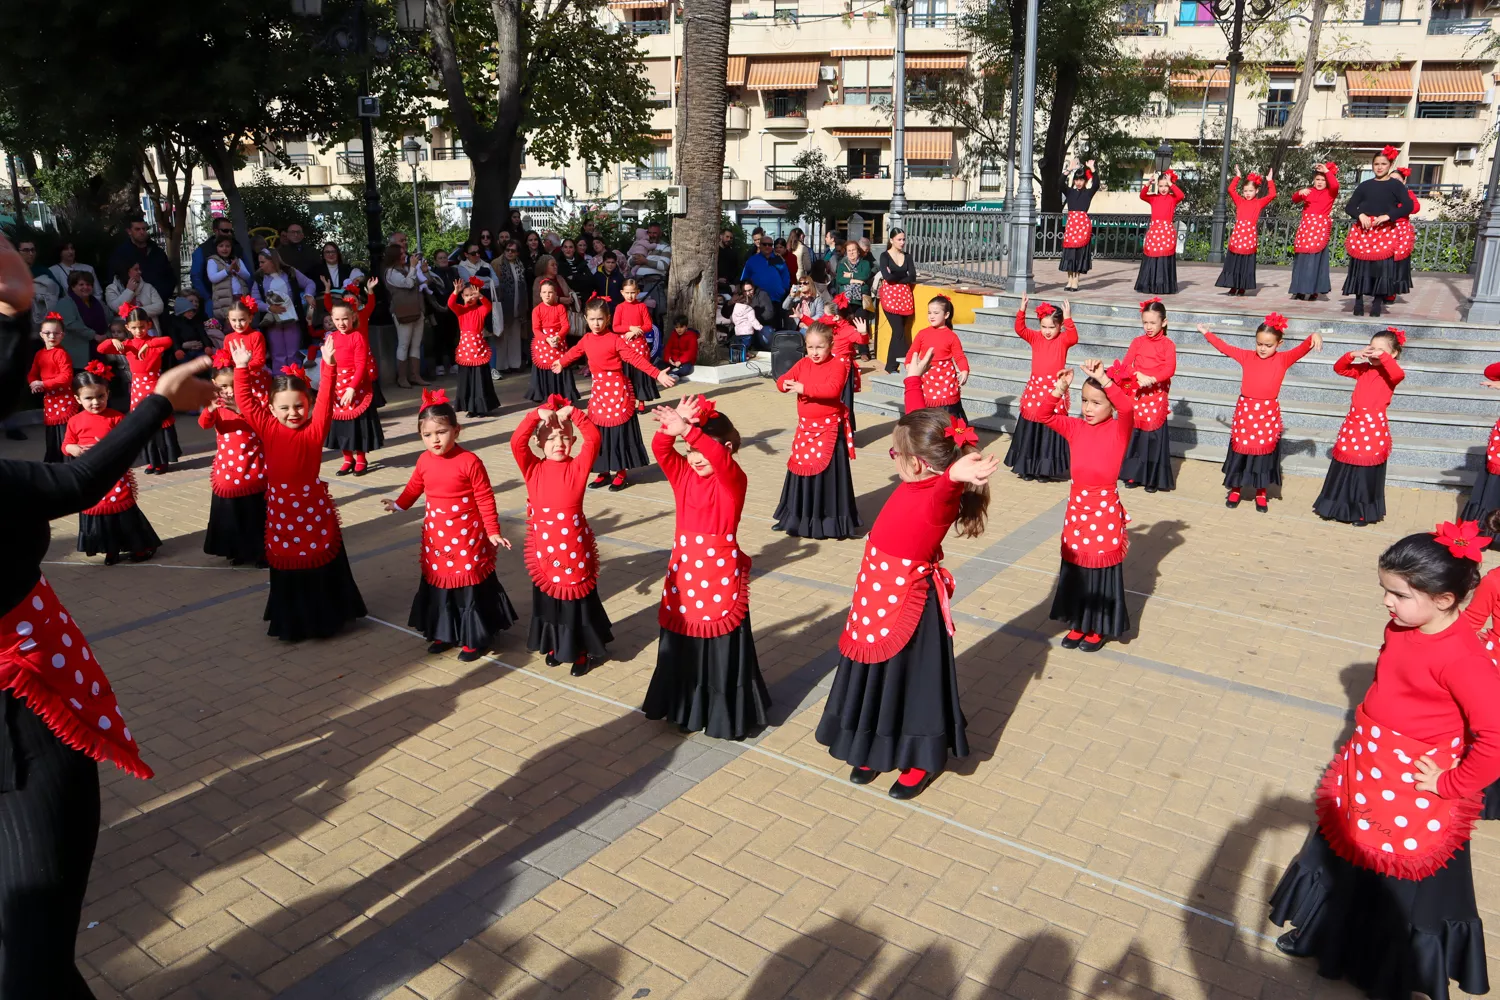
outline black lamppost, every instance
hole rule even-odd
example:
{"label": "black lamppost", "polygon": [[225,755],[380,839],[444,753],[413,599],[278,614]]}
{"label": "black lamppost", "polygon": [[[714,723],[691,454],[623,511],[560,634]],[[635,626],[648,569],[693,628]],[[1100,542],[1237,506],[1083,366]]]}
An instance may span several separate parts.
{"label": "black lamppost", "polygon": [[1489,325],[1500,323],[1500,212],[1496,208],[1500,185],[1500,149],[1492,159],[1483,210],[1477,236],[1475,275],[1466,320],[1470,323]]}
{"label": "black lamppost", "polygon": [[1174,147],[1170,142],[1163,138],[1159,143],[1155,152],[1156,173],[1160,174],[1170,168],[1173,159]]}
{"label": "black lamppost", "polygon": [[[1227,186],[1230,174],[1234,103],[1238,68],[1243,59],[1242,46],[1247,0],[1207,0],[1216,22],[1224,30],[1229,43],[1228,64],[1228,79],[1221,158],[1221,169],[1213,217],[1209,261],[1213,263],[1223,263],[1227,214]],[[1249,0],[1251,18],[1258,22],[1268,18],[1276,5],[1275,0]]]}

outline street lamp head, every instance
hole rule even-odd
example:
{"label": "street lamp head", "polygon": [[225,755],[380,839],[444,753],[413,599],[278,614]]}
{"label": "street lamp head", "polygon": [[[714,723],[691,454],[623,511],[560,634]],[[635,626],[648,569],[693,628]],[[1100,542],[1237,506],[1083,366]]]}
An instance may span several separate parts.
{"label": "street lamp head", "polygon": [[426,0],[397,0],[396,7],[396,12],[398,27],[404,31],[419,33],[425,31],[426,17]]}
{"label": "street lamp head", "polygon": [[408,137],[402,145],[403,156],[407,164],[415,168],[420,161],[422,146],[413,138]]}

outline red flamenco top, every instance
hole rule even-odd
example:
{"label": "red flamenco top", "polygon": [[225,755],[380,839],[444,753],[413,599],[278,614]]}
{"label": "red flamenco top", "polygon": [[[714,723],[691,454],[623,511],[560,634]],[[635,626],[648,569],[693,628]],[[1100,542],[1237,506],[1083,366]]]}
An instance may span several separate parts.
{"label": "red flamenco top", "polygon": [[1040,420],[1068,441],[1071,459],[1071,484],[1061,543],[1061,558],[1068,563],[1089,568],[1101,568],[1118,564],[1125,558],[1129,542],[1126,525],[1130,521],[1116,490],[1120,471],[1133,431],[1132,411],[1136,400],[1117,382],[1112,382],[1104,391],[1117,411],[1112,418],[1093,425],[1079,417],[1051,413]]}
{"label": "red flamenco top", "polygon": [[1228,195],[1235,206],[1236,217],[1228,242],[1228,250],[1233,253],[1252,254],[1258,250],[1258,223],[1263,210],[1278,195],[1274,180],[1268,178],[1264,181],[1265,193],[1253,199],[1247,199],[1239,192],[1243,181],[1239,176],[1232,179],[1228,187]]}
{"label": "red flamenco top", "polygon": [[224,498],[235,498],[264,492],[266,488],[266,462],[260,437],[240,413],[219,402],[201,410],[198,421],[200,427],[215,430],[217,445],[211,473],[211,488],[215,495]]}
{"label": "red flamenco top", "polygon": [[[98,350],[100,354],[119,354],[126,358],[132,377],[130,397],[130,406],[133,410],[141,401],[151,395],[160,376],[163,357],[174,345],[170,337],[155,337],[151,338],[134,338],[123,341],[123,350],[116,350],[111,340],[99,344]],[[162,423],[163,428],[175,425],[175,415],[170,415]]]}
{"label": "red flamenco top", "polygon": [[268,352],[265,338],[261,332],[252,329],[242,333],[229,332],[224,336],[223,350],[230,351],[236,346],[243,346],[250,351],[251,357],[247,367],[256,375],[255,381],[262,398],[268,398],[271,382],[271,375],[268,368]]}
{"label": "red flamenco top", "polygon": [[[354,331],[344,336],[347,341],[356,332],[363,337],[367,384],[367,390],[363,397],[357,392],[350,408],[336,408],[334,413],[335,419],[352,419],[365,411],[373,397],[373,387],[378,379],[378,366],[374,351],[369,350],[369,321],[376,304],[374,296],[368,296],[363,306],[356,310]],[[343,361],[336,354],[336,363],[341,381],[337,384],[340,391],[351,384],[345,377],[352,376],[352,369],[346,369]],[[332,294],[325,293],[324,299],[325,307],[331,311],[334,301]],[[346,296],[340,301],[349,302],[354,296]]]}
{"label": "red flamenco top", "polygon": [[1500,568],[1490,570],[1482,579],[1463,614],[1471,629],[1477,633],[1482,642],[1487,644],[1486,651],[1494,655],[1494,636],[1491,628],[1486,628],[1493,618],[1493,627],[1500,627]]}
{"label": "red flamenco top", "polygon": [[394,503],[400,510],[407,510],[425,492],[427,497],[422,538],[421,568],[424,581],[435,587],[450,589],[479,585],[494,572],[496,552],[488,537],[501,534],[491,484],[484,464],[477,455],[455,444],[443,456],[424,449],[406,486]]}
{"label": "red flamenco top", "polygon": [[653,437],[652,449],[672,489],[676,506],[675,537],[658,612],[659,626],[680,634],[698,638],[711,638],[730,634],[744,621],[749,605],[749,575],[752,561],[736,539],[748,487],[747,477],[727,448],[695,426],[686,435],[687,444],[706,458],[713,474],[701,477],[674,446],[675,437],[659,432]]}
{"label": "red flamenco top", "polygon": [[[335,354],[335,381],[321,385],[334,385],[332,418],[339,420],[352,420],[365,413],[373,401],[373,377],[371,367],[371,354],[366,332],[358,328],[347,333],[332,330],[326,335],[332,338]],[[340,405],[339,398],[345,390],[352,388],[355,392],[348,406]]]}
{"label": "red flamenco top", "polygon": [[697,363],[699,348],[699,335],[696,331],[688,329],[679,334],[675,329],[667,335],[663,358],[671,365],[685,365]]}
{"label": "red flamenco top", "polygon": [[1140,191],[1140,198],[1149,204],[1151,219],[1144,242],[1143,255],[1150,257],[1173,256],[1176,250],[1175,208],[1186,196],[1173,182],[1168,194],[1152,193],[1147,186]]}
{"label": "red flamenco top", "polygon": [[[118,411],[108,408],[96,414],[81,410],[68,419],[62,446],[77,445],[88,448],[98,444],[125,416]],[[136,483],[133,470],[128,469],[99,503],[80,513],[92,516],[101,516],[121,513],[136,506]]]}
{"label": "red flamenco top", "polygon": [[1404,372],[1392,355],[1383,353],[1378,362],[1352,361],[1352,352],[1346,354],[1334,363],[1335,374],[1356,379],[1349,412],[1340,428],[1332,453],[1334,458],[1346,464],[1362,466],[1372,466],[1384,463],[1390,455],[1391,441],[1386,411],[1393,397],[1394,389],[1404,378]]}
{"label": "red flamenco top", "polygon": [[1332,226],[1331,215],[1339,193],[1339,186],[1336,176],[1326,175],[1328,186],[1322,189],[1310,187],[1293,195],[1292,202],[1303,204],[1303,213],[1293,240],[1294,253],[1319,253],[1327,247],[1330,239]]}
{"label": "red flamenco top", "polygon": [[970,371],[970,366],[959,337],[951,327],[928,327],[916,333],[905,360],[909,366],[915,357],[931,349],[933,353],[930,365],[922,376],[924,391],[930,406],[945,406],[957,403],[961,400],[961,387],[956,374]]}
{"label": "red flamenco top", "polygon": [[291,570],[318,568],[336,557],[341,548],[341,535],[336,510],[325,485],[319,477],[323,446],[333,419],[333,392],[327,391],[335,376],[333,365],[323,364],[320,378],[324,390],[318,393],[309,421],[296,428],[287,427],[274,418],[264,403],[250,391],[253,376],[247,367],[235,369],[235,393],[244,419],[261,438],[266,461],[267,481],[266,557],[272,569]]}
{"label": "red flamenco top", "polygon": [[1164,332],[1154,336],[1140,335],[1133,340],[1123,360],[1124,370],[1132,380],[1137,372],[1157,379],[1156,383],[1149,387],[1141,387],[1138,382],[1132,387],[1135,398],[1134,420],[1137,428],[1148,431],[1156,430],[1164,425],[1168,417],[1168,392],[1176,367],[1176,351],[1174,342]]}
{"label": "red flamenco top", "polygon": [[1239,364],[1243,368],[1240,395],[1253,399],[1264,400],[1277,400],[1286,373],[1290,367],[1309,353],[1314,345],[1310,337],[1287,351],[1278,351],[1263,359],[1255,351],[1233,346],[1215,334],[1210,332],[1205,334],[1207,341],[1219,351]]}
{"label": "red flamenco top", "polygon": [[787,466],[792,473],[805,476],[817,475],[829,466],[840,432],[844,432],[849,456],[854,457],[853,437],[842,396],[845,383],[849,376],[849,365],[830,355],[821,362],[815,362],[809,357],[800,358],[776,383],[779,391],[786,392],[787,381],[802,382],[803,390],[797,397],[798,421]]}
{"label": "red flamenco top", "polygon": [[844,361],[848,366],[853,383],[852,390],[856,392],[862,391],[862,376],[855,359],[855,346],[868,344],[871,338],[868,332],[862,333],[849,321],[841,319],[835,325],[831,350],[834,357]]}
{"label": "red flamenco top", "polygon": [[[1500,669],[1463,616],[1443,631],[1430,634],[1392,622],[1387,624],[1373,682],[1356,711],[1356,732],[1331,762],[1316,796],[1319,824],[1334,851],[1351,862],[1397,878],[1420,879],[1442,867],[1468,838],[1474,820],[1480,814],[1482,789],[1500,778]],[[1414,789],[1415,757],[1429,756],[1442,770],[1435,795]]]}
{"label": "red flamenco top", "polygon": [[459,341],[454,360],[459,364],[471,367],[487,365],[491,358],[491,352],[485,336],[485,324],[491,310],[490,303],[482,297],[476,303],[464,304],[457,295],[449,294],[448,307],[456,318],[460,332]]}
{"label": "red flamenco top", "polygon": [[1050,339],[1044,336],[1041,330],[1028,328],[1026,311],[1018,309],[1015,320],[1014,332],[1030,346],[1032,354],[1030,372],[1031,378],[1044,377],[1049,380],[1049,390],[1061,370],[1067,366],[1067,355],[1070,349],[1079,342],[1079,336],[1075,323],[1070,319],[1063,320],[1060,331],[1056,336]]}
{"label": "red flamenco top", "polygon": [[565,337],[569,329],[568,308],[560,302],[550,305],[541,302],[532,309],[532,329],[534,338],[552,336]]}
{"label": "red flamenco top", "polygon": [[563,354],[558,360],[564,368],[585,357],[594,382],[588,406],[589,419],[596,425],[606,427],[620,426],[636,416],[636,398],[629,380],[623,375],[622,364],[629,364],[653,378],[659,378],[661,372],[617,332],[586,333],[575,346]]}
{"label": "red flamenco top", "polygon": [[581,443],[577,454],[563,461],[546,460],[533,452],[529,444],[541,419],[536,409],[528,411],[511,437],[511,450],[526,485],[528,530],[524,550],[526,568],[536,588],[557,600],[576,600],[591,594],[597,585],[598,561],[595,539],[583,513],[583,500],[592,465],[601,448],[601,434],[583,411],[575,410],[571,419]]}
{"label": "red flamenco top", "polygon": [[934,580],[950,636],[953,630],[947,604],[954,588],[952,577],[942,566],[942,542],[959,514],[964,485],[944,473],[926,479],[899,483],[872,525],[859,569],[849,613],[839,639],[839,652],[858,663],[876,663],[889,659],[908,644],[922,615]]}
{"label": "red flamenco top", "polygon": [[623,335],[629,333],[632,327],[639,327],[642,333],[650,333],[653,329],[650,311],[644,303],[638,300],[634,302],[621,302],[614,310],[612,327],[615,333]]}
{"label": "red flamenco top", "polygon": [[58,426],[66,424],[71,416],[80,411],[80,407],[71,389],[71,382],[74,372],[71,360],[64,347],[40,349],[35,356],[27,377],[28,383],[41,382],[43,386],[43,413],[45,426]]}

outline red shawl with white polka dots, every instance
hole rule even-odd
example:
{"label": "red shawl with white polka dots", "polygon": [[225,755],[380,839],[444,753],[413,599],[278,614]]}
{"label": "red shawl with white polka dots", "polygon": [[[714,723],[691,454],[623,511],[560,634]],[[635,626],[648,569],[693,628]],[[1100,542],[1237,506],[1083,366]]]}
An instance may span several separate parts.
{"label": "red shawl with white polka dots", "polygon": [[233,498],[264,492],[266,488],[266,466],[261,440],[249,423],[238,413],[219,403],[206,408],[200,414],[198,424],[205,429],[215,429],[217,437],[217,446],[211,474],[212,492],[218,497]]}
{"label": "red shawl with white polka dots", "polygon": [[581,442],[577,453],[564,461],[549,461],[532,452],[530,443],[541,417],[535,409],[528,412],[512,435],[511,450],[526,483],[528,532],[524,550],[525,564],[534,584],[545,594],[559,600],[577,600],[593,592],[597,584],[598,564],[596,541],[583,513],[583,499],[592,465],[601,447],[601,434],[582,410],[573,410],[572,421]]}
{"label": "red shawl with white polka dots", "polygon": [[853,441],[842,396],[844,385],[849,375],[849,368],[845,361],[830,356],[819,364],[804,356],[777,380],[777,388],[784,393],[787,381],[801,382],[804,390],[797,397],[798,422],[787,464],[789,470],[797,475],[814,476],[825,470],[832,458],[834,446],[841,431],[845,433],[849,456],[854,457]]}
{"label": "red shawl with white polka dots", "polygon": [[43,413],[45,426],[57,426],[66,424],[69,418],[81,409],[71,389],[71,381],[74,373],[71,360],[63,347],[38,350],[28,374],[28,382],[41,382],[43,386]]}
{"label": "red shawl with white polka dots", "polygon": [[629,379],[623,375],[622,366],[627,363],[655,379],[662,374],[641,352],[616,333],[606,331],[601,333],[588,333],[559,359],[564,368],[585,357],[593,380],[588,407],[589,418],[596,426],[607,427],[620,426],[636,417],[636,398]]}
{"label": "red shawl with white polka dots", "polygon": [[1383,464],[1388,458],[1391,450],[1391,441],[1386,411],[1393,397],[1394,389],[1404,378],[1404,372],[1390,354],[1382,354],[1377,363],[1352,362],[1352,352],[1344,355],[1334,365],[1334,373],[1357,380],[1349,412],[1340,428],[1333,450],[1333,458],[1350,465],[1371,466]]}
{"label": "red shawl with white polka dots", "polygon": [[[64,438],[64,450],[69,445],[91,446],[96,444],[116,426],[124,417],[120,412],[107,408],[98,414],[79,412],[69,418]],[[99,503],[80,513],[91,516],[100,516],[121,513],[136,505],[136,483],[133,471],[128,469]]]}
{"label": "red shawl with white polka dots", "polygon": [[484,465],[477,455],[455,444],[442,456],[425,449],[419,457],[409,481],[394,505],[405,511],[425,492],[427,496],[422,538],[421,569],[424,581],[434,586],[447,589],[476,586],[494,572],[496,552],[488,537],[500,534],[492,487]]}
{"label": "red shawl with white polka dots", "polygon": [[723,444],[694,427],[686,435],[687,444],[707,458],[713,474],[701,477],[674,446],[675,437],[659,432],[653,437],[652,449],[672,488],[676,505],[676,534],[658,612],[659,625],[671,631],[698,638],[714,638],[735,631],[748,613],[750,558],[736,539],[748,485],[746,475]]}

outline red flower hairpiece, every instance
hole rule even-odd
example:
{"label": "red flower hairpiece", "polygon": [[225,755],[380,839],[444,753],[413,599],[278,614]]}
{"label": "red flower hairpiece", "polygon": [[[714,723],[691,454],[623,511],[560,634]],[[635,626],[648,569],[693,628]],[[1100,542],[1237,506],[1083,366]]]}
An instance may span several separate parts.
{"label": "red flower hairpiece", "polygon": [[307,374],[304,368],[300,365],[293,363],[284,366],[279,370],[280,374],[295,378],[303,381],[307,381]]}
{"label": "red flower hairpiece", "polygon": [[718,416],[719,412],[715,402],[711,399],[700,396],[698,401],[697,420],[696,422],[700,425],[713,417]]}
{"label": "red flower hairpiece", "polygon": [[245,295],[238,298],[238,304],[248,312],[252,314],[258,311],[259,306],[256,300],[250,295]]}
{"label": "red flower hairpiece", "polygon": [[840,292],[833,297],[832,302],[836,310],[841,311],[849,306],[849,299],[845,293]]}
{"label": "red flower hairpiece", "polygon": [[542,408],[557,411],[572,405],[572,401],[563,395],[556,393],[552,393],[542,405]]}
{"label": "red flower hairpiece", "polygon": [[1288,326],[1288,319],[1284,315],[1274,312],[1265,316],[1264,323],[1267,328],[1284,334]]}
{"label": "red flower hairpiece", "polygon": [[1410,167],[1399,167],[1394,169],[1394,172],[1400,175],[1403,180],[1409,178],[1411,171]]}
{"label": "red flower hairpiece", "polygon": [[43,322],[63,322],[63,317],[58,312],[52,311],[45,316]]}
{"label": "red flower hairpiece", "polygon": [[421,402],[419,408],[419,413],[428,408],[435,405],[449,404],[450,400],[446,393],[445,389],[441,388],[434,391],[423,389],[421,393]]}
{"label": "red flower hairpiece", "polygon": [[361,289],[357,280],[349,280],[344,283],[343,290],[346,292],[358,293]]}
{"label": "red flower hairpiece", "polygon": [[950,423],[943,434],[954,441],[955,446],[960,448],[966,445],[978,446],[979,442],[977,431],[964,420],[956,417],[950,417]]}
{"label": "red flower hairpiece", "polygon": [[1326,173],[1337,176],[1338,171],[1338,164],[1333,161],[1329,161],[1324,164]]}
{"label": "red flower hairpiece", "polygon": [[1380,154],[1390,161],[1394,162],[1399,155],[1399,148],[1393,145],[1387,144],[1381,149]]}
{"label": "red flower hairpiece", "polygon": [[1139,311],[1144,312],[1150,305],[1163,303],[1160,297],[1153,296],[1152,298],[1140,302]]}
{"label": "red flower hairpiece", "polygon": [[1036,307],[1036,314],[1039,322],[1057,312],[1057,309],[1049,303],[1043,302]]}
{"label": "red flower hairpiece", "polygon": [[214,353],[212,361],[212,365],[215,369],[232,368],[234,364],[231,353],[227,349],[221,348]]}
{"label": "red flower hairpiece", "polygon": [[84,370],[89,373],[106,381],[111,381],[115,374],[112,368],[97,359],[87,363]]}
{"label": "red flower hairpiece", "polygon": [[1258,173],[1254,172],[1250,172],[1246,177],[1247,181],[1259,187],[1263,186],[1264,182],[1264,177]]}
{"label": "red flower hairpiece", "polygon": [[1133,397],[1137,394],[1139,387],[1138,381],[1134,377],[1134,371],[1125,364],[1123,360],[1116,360],[1105,369],[1105,375],[1125,392]]}
{"label": "red flower hairpiece", "polygon": [[1177,173],[1169,168],[1161,172],[1161,175],[1169,179],[1173,183],[1175,184],[1179,178]]}
{"label": "red flower hairpiece", "polygon": [[117,315],[122,319],[127,319],[131,313],[137,306],[132,302],[123,302],[117,309]]}
{"label": "red flower hairpiece", "polygon": [[588,301],[590,302],[598,300],[608,303],[612,301],[612,299],[609,295],[605,295],[595,292],[590,297]]}
{"label": "red flower hairpiece", "polygon": [[1386,332],[1394,336],[1398,346],[1404,346],[1407,341],[1407,333],[1402,329],[1391,326],[1386,328]]}
{"label": "red flower hairpiece", "polygon": [[1456,523],[1452,522],[1443,522],[1437,525],[1432,533],[1438,543],[1446,546],[1453,558],[1468,558],[1482,563],[1484,550],[1493,538],[1479,535],[1479,527],[1477,521],[1461,521]]}

